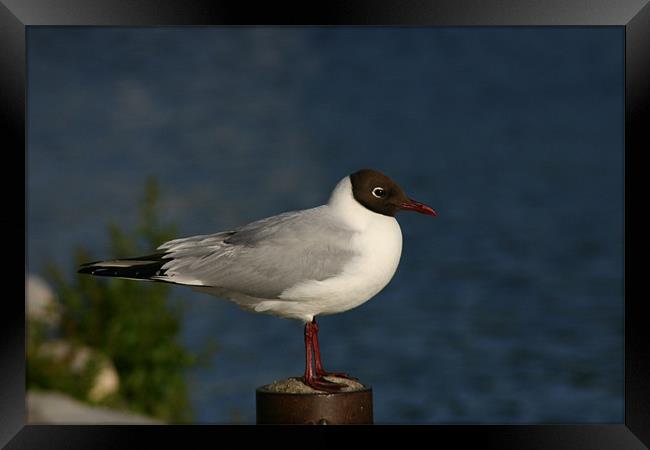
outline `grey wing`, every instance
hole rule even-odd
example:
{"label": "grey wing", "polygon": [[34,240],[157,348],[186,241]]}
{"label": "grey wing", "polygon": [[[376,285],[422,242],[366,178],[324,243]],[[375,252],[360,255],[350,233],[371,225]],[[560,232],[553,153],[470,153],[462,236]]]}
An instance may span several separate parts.
{"label": "grey wing", "polygon": [[349,260],[355,256],[349,245],[354,233],[330,217],[322,208],[285,213],[255,222],[231,231],[170,241],[158,248],[166,253],[165,258],[172,258],[162,267],[164,274],[159,279],[191,285],[217,287],[258,298],[275,299],[285,290],[305,280],[323,280],[337,275]]}

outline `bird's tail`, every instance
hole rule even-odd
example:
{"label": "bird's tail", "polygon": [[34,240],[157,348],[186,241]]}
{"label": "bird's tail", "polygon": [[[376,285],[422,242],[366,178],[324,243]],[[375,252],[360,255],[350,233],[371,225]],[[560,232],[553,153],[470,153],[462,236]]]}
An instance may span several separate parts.
{"label": "bird's tail", "polygon": [[83,274],[89,274],[97,276],[103,276],[125,278],[139,280],[164,281],[165,270],[161,267],[172,258],[167,253],[159,253],[150,255],[133,258],[98,261],[84,264],[79,268],[78,273]]}

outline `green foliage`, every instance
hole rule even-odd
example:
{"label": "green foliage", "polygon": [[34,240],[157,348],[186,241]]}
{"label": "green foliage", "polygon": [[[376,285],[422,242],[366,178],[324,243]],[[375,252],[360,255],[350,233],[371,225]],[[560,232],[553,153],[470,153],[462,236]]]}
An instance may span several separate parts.
{"label": "green foliage", "polygon": [[[182,312],[179,306],[169,301],[170,287],[164,283],[144,282],[116,279],[100,279],[92,276],[75,274],[71,281],[59,267],[49,265],[48,276],[62,306],[62,314],[58,330],[58,337],[74,344],[94,348],[111,359],[120,377],[119,393],[104,402],[110,405],[123,407],[171,422],[186,422],[191,419],[185,375],[187,369],[197,363],[198,355],[192,354],[179,343],[179,336]],[[175,227],[161,223],[158,213],[159,189],[154,179],[148,179],[145,194],[140,206],[140,221],[134,231],[128,233],[115,224],[109,225],[111,257],[130,257],[150,253],[160,244],[175,237]],[[66,376],[64,369],[54,364],[45,362],[36,357],[35,349],[30,347],[31,353],[28,364],[28,386],[60,389],[82,399],[87,389],[80,380]],[[77,266],[93,260],[85,249],[79,248],[75,256]],[[30,336],[33,346],[44,340],[44,333],[35,326]]]}

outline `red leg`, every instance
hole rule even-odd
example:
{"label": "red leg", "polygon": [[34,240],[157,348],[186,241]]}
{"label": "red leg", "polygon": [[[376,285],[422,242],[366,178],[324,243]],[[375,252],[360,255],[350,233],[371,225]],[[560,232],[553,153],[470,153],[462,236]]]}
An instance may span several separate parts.
{"label": "red leg", "polygon": [[357,379],[345,373],[331,372],[326,371],[323,366],[320,354],[319,344],[318,339],[318,334],[319,328],[316,322],[316,319],[314,318],[311,323],[313,332],[312,341],[315,363],[315,372],[318,377],[330,376],[347,379],[353,380],[357,380]]}
{"label": "red leg", "polygon": [[305,384],[317,390],[333,393],[339,391],[342,387],[341,385],[324,379],[321,375],[316,374],[315,376],[312,366],[312,349],[313,339],[315,331],[312,323],[307,323],[305,326],[304,339],[305,337],[305,347],[306,361],[305,372],[302,381]]}

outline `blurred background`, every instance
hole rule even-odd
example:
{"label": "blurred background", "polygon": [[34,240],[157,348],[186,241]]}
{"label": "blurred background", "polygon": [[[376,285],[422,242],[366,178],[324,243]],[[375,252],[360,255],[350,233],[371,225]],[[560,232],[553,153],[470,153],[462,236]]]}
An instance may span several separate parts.
{"label": "blurred background", "polygon": [[374,387],[375,423],[466,423],[617,422],[623,421],[623,32],[621,28],[84,28],[28,27],[27,282],[28,310],[28,405],[31,421],[81,421],[71,411],[89,406],[99,415],[81,414],[89,420],[219,423],[255,423],[254,388],[284,377],[302,375],[304,351],[301,323],[242,311],[230,303],[180,287],[77,276],[79,262],[148,252],[169,238],[222,231],[275,213],[321,205],[340,178],[364,166],[386,172],[412,196],[439,211],[436,219],[414,214],[399,215],[404,241],[402,260],[393,281],[372,300],[353,311],[319,320],[325,367],[350,373]]}

